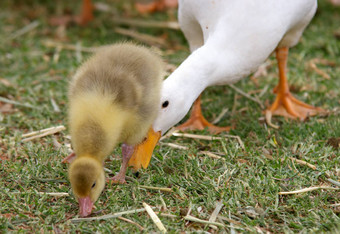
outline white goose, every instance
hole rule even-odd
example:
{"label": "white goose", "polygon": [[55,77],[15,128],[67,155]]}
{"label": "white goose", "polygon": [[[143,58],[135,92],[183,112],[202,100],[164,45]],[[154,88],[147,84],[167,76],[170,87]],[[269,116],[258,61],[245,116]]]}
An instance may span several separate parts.
{"label": "white goose", "polygon": [[324,110],[306,104],[296,99],[290,94],[286,76],[286,67],[289,48],[297,44],[305,28],[314,16],[317,6],[316,0],[212,0],[179,0],[179,22],[182,30],[189,43],[192,53],[163,83],[161,98],[161,104],[158,116],[153,125],[154,130],[163,134],[171,127],[178,123],[187,113],[195,100],[197,99],[190,118],[181,128],[202,129],[206,127],[213,132],[218,132],[230,129],[214,126],[204,119],[201,113],[199,97],[203,90],[209,86],[230,84],[238,81],[255,71],[275,50],[279,68],[279,83],[275,90],[277,94],[276,99],[272,105],[267,111],[266,118],[270,120],[271,115],[281,115],[293,118],[304,119],[308,116],[314,115]]}

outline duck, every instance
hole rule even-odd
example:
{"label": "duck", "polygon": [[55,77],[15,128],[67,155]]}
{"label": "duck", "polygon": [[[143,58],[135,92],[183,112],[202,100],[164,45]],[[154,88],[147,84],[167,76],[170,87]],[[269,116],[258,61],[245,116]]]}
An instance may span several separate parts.
{"label": "duck", "polygon": [[[103,164],[105,160],[119,143],[122,143],[122,163],[120,171],[110,180],[116,183],[122,184],[126,182],[125,177],[129,161],[137,145],[141,143],[147,135],[150,128],[157,115],[160,98],[160,93],[163,71],[163,64],[160,57],[145,47],[129,43],[120,43],[107,46],[96,53],[80,66],[70,83],[68,97],[69,101],[68,118],[72,145],[74,152],[69,158],[73,158],[68,170],[68,175],[74,195],[78,199],[80,216],[87,216],[91,213],[93,205],[103,191],[105,184],[105,176]],[[139,158],[135,163],[146,163]],[[129,163],[133,167],[134,163]]]}
{"label": "duck", "polygon": [[[158,132],[162,135],[184,118],[193,104],[191,115],[185,123],[176,128],[180,130],[208,129],[212,133],[218,133],[231,130],[229,126],[225,127],[216,126],[208,122],[202,114],[200,96],[204,89],[211,86],[232,84],[244,78],[256,70],[272,53],[276,53],[279,73],[279,82],[274,90],[276,97],[272,105],[265,111],[266,121],[271,124],[272,115],[279,115],[294,119],[304,120],[308,117],[324,112],[322,108],[312,106],[300,101],[290,93],[287,78],[287,62],[289,49],[297,44],[303,32],[315,14],[317,7],[317,0],[278,0],[274,1],[268,0],[253,1],[249,0],[179,0],[178,18],[181,29],[189,44],[191,53],[169,77],[162,82],[161,100],[158,115],[151,129],[154,133]],[[142,152],[148,147],[149,152],[144,154],[153,154],[147,139],[138,150]],[[156,145],[153,138],[152,145]]]}

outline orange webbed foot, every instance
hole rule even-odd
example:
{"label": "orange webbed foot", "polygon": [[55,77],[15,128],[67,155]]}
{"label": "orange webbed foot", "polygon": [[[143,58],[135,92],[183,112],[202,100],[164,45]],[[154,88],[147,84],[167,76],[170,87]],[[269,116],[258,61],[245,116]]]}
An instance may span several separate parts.
{"label": "orange webbed foot", "polygon": [[266,112],[266,120],[269,125],[275,128],[279,127],[271,123],[271,119],[272,115],[279,115],[290,118],[294,119],[305,120],[308,116],[313,116],[326,111],[321,108],[315,107],[307,104],[293,97],[289,90],[286,73],[286,68],[288,56],[288,47],[276,48],[276,57],[278,62],[279,72],[279,83],[275,89],[274,88],[274,93],[277,93],[276,99],[270,108]]}
{"label": "orange webbed foot", "polygon": [[125,175],[121,175],[121,173],[119,173],[113,177],[108,179],[109,181],[110,182],[114,184],[125,184],[127,183],[125,179]]}
{"label": "orange webbed foot", "polygon": [[190,117],[186,122],[176,127],[176,129],[183,131],[188,130],[204,130],[206,127],[211,134],[217,134],[223,132],[228,132],[233,128],[229,126],[225,127],[219,127],[212,124],[206,120],[202,114],[201,107],[201,96],[199,96],[195,102],[192,109]]}
{"label": "orange webbed foot", "polygon": [[214,125],[210,123],[201,115],[197,116],[193,116],[184,123],[175,128],[181,131],[192,130],[204,130],[206,127],[209,132],[214,134],[218,134],[222,132],[228,132],[233,128],[229,126],[225,127],[219,127]]}
{"label": "orange webbed foot", "polygon": [[297,99],[290,93],[289,93],[284,96],[280,95],[278,95],[275,101],[272,105],[270,109],[268,111],[272,112],[273,115],[279,115],[291,118],[297,118],[300,120],[305,120],[307,117],[316,115],[320,113],[325,112],[325,110],[321,108],[312,106],[305,103]]}
{"label": "orange webbed foot", "polygon": [[268,124],[277,128],[277,126],[272,124],[271,121],[271,117],[274,115],[284,116],[285,117],[294,119],[298,119],[302,121],[306,119],[306,118],[310,116],[314,116],[321,113],[325,113],[326,111],[324,109],[317,107],[312,106],[305,103],[297,99],[289,92],[283,95],[279,93],[276,98],[276,99],[270,108],[266,110],[266,120]]}

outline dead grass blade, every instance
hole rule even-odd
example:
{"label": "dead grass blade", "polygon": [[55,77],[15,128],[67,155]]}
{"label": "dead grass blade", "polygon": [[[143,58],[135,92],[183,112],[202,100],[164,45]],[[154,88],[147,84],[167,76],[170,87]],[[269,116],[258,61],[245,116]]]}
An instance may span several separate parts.
{"label": "dead grass blade", "polygon": [[17,31],[10,35],[8,39],[11,40],[12,40],[21,36],[33,30],[41,24],[37,21],[34,21],[29,24],[25,26]]}
{"label": "dead grass blade", "polygon": [[228,108],[224,108],[221,112],[216,118],[216,119],[212,121],[212,124],[217,124],[223,117],[228,111]]}
{"label": "dead grass blade", "polygon": [[[69,193],[61,192],[34,192],[39,195],[44,195],[56,197],[68,197],[69,195]],[[28,192],[26,192],[11,192],[11,194],[24,194]]]}
{"label": "dead grass blade", "polygon": [[316,170],[316,166],[306,162],[306,161],[301,160],[291,157],[289,157],[291,160],[301,165],[305,165],[314,170]]}
{"label": "dead grass blade", "polygon": [[134,38],[134,39],[152,46],[156,46],[167,47],[167,42],[162,38],[152,36],[148,34],[146,34],[140,33],[135,31],[122,28],[115,28],[114,30],[115,32],[125,36],[128,36]]}
{"label": "dead grass blade", "polygon": [[22,137],[23,137],[22,142],[27,142],[35,139],[45,137],[43,136],[51,135],[57,133],[66,129],[63,125],[61,125],[59,126],[53,127],[37,131],[31,132],[32,133],[23,134]]}
{"label": "dead grass blade", "polygon": [[162,211],[164,211],[168,210],[167,207],[167,206],[161,194],[159,194],[159,197],[162,204]]}
{"label": "dead grass blade", "polygon": [[258,99],[246,93],[240,89],[235,86],[231,84],[229,84],[229,88],[230,87],[243,96],[255,102],[260,105],[261,109],[264,109],[264,106],[262,102]]}
{"label": "dead grass blade", "polygon": [[[288,158],[290,159],[294,162],[298,163],[299,165],[303,165],[308,167],[314,170],[318,169],[317,168],[316,166],[307,162],[303,160],[298,159],[291,157]],[[271,160],[275,160],[274,159],[270,153],[264,148],[263,149],[262,148],[263,152],[263,153],[266,158]],[[282,163],[284,160],[285,159],[281,159]]]}
{"label": "dead grass blade", "polygon": [[242,226],[244,225],[240,222],[232,219],[231,220],[231,215],[229,211],[229,218],[219,215],[218,214],[218,218],[224,221],[226,221],[233,224],[241,227]]}
{"label": "dead grass blade", "polygon": [[198,152],[198,154],[202,154],[215,159],[221,159],[226,160],[224,158],[211,152],[207,151],[202,151]]}
{"label": "dead grass blade", "polygon": [[338,189],[340,188],[329,187],[323,186],[319,186],[321,187],[313,187],[305,188],[300,190],[290,191],[284,192],[280,192],[277,194],[282,195],[287,195],[294,194],[303,193],[316,190],[321,189],[340,190]]}
{"label": "dead grass blade", "polygon": [[139,185],[139,188],[149,189],[152,190],[157,190],[165,192],[172,192],[174,191],[170,188],[158,187],[147,186],[143,185]]}
{"label": "dead grass blade", "polygon": [[60,54],[61,50],[62,50],[61,46],[57,46],[55,50],[55,52],[52,59],[55,64],[57,64],[59,62]]}
{"label": "dead grass blade", "polygon": [[7,87],[14,87],[14,85],[8,80],[4,78],[1,78],[0,76],[0,83]]}
{"label": "dead grass blade", "polygon": [[22,137],[25,138],[37,135],[43,133],[48,132],[56,128],[63,127],[65,126],[61,125],[60,126],[52,127],[36,131],[35,131],[28,133],[22,134]]}
{"label": "dead grass blade", "polygon": [[[230,229],[230,233],[232,234],[236,234],[235,227],[234,229],[234,225],[231,221],[230,223],[230,227],[231,225]],[[229,209],[229,219],[231,220],[231,213]]]}
{"label": "dead grass blade", "polygon": [[265,113],[265,119],[267,124],[271,127],[275,129],[279,129],[279,126],[274,124],[271,122],[272,116],[272,112],[268,110],[266,110]]}
{"label": "dead grass blade", "polygon": [[262,97],[267,91],[269,87],[269,85],[266,85],[261,91],[259,95],[258,96],[258,97]]}
{"label": "dead grass blade", "polygon": [[317,63],[324,65],[331,66],[335,66],[335,63],[331,61],[323,59],[322,59],[317,58],[313,59],[308,62],[308,66],[314,71],[318,74],[322,76],[325,79],[330,80],[331,76],[319,68],[317,67]]}
{"label": "dead grass blade", "polygon": [[166,134],[161,137],[159,141],[161,141],[170,137],[174,134],[172,133],[176,133],[180,131],[178,130],[174,127],[170,129]]}
{"label": "dead grass blade", "polygon": [[149,215],[150,217],[157,227],[162,233],[166,233],[167,231],[164,226],[163,224],[156,214],[151,208],[149,205],[144,202],[143,201],[143,205],[145,209]]}
{"label": "dead grass blade", "polygon": [[216,140],[221,140],[225,138],[233,138],[237,140],[240,145],[242,149],[245,149],[245,146],[243,142],[239,136],[231,135],[223,135],[223,137],[219,137],[208,135],[201,135],[185,133],[173,132],[172,135],[178,137],[192,138],[193,139],[207,140],[211,141]]}
{"label": "dead grass blade", "polygon": [[78,41],[76,45],[75,56],[78,63],[80,63],[82,60],[82,52],[81,54],[82,50],[81,52],[82,45],[81,47],[81,42]]}
{"label": "dead grass blade", "polygon": [[131,220],[120,216],[120,217],[117,218],[119,219],[132,224],[136,226],[137,226],[137,227],[140,231],[144,231],[142,230],[146,229],[139,224]]}
{"label": "dead grass blade", "polygon": [[178,218],[178,216],[171,214],[164,213],[158,212],[156,212],[154,213],[158,214],[163,217],[174,218]]}
{"label": "dead grass blade", "polygon": [[119,212],[112,214],[95,217],[81,218],[74,218],[70,220],[71,222],[76,223],[84,221],[104,220],[108,219],[117,218],[123,215],[130,214],[138,213],[143,212],[147,209],[143,208],[140,208],[140,209],[129,210],[127,211]]}
{"label": "dead grass blade", "polygon": [[339,187],[340,187],[340,182],[333,180],[329,178],[326,179],[326,180],[331,183]]}
{"label": "dead grass blade", "polygon": [[[214,210],[211,215],[209,219],[209,222],[215,222],[218,215],[223,206],[224,205],[222,201],[218,201]],[[218,228],[214,225],[208,225],[212,228],[216,229]]]}
{"label": "dead grass blade", "polygon": [[177,145],[179,144],[169,143],[162,143],[162,142],[159,144],[168,146],[172,148],[184,150],[188,150],[189,148],[185,146]]}
{"label": "dead grass blade", "polygon": [[115,17],[114,16],[113,21],[116,24],[132,26],[140,27],[159,28],[165,28],[177,30],[181,30],[180,29],[178,22],[174,21],[165,21],[161,22],[157,21],[149,21],[151,20],[146,21],[141,19],[127,19]]}
{"label": "dead grass blade", "polygon": [[51,98],[51,100],[50,98],[51,104],[53,108],[54,112],[60,113],[59,112],[61,111],[58,105],[54,99],[55,98]]}
{"label": "dead grass blade", "polygon": [[67,50],[77,51],[92,53],[97,51],[101,49],[106,46],[94,47],[80,47],[79,49],[79,46],[71,44],[64,44],[50,40],[46,40],[42,42],[43,45],[47,47],[56,48],[60,50],[62,49]]}
{"label": "dead grass blade", "polygon": [[69,196],[69,193],[59,192],[60,193],[56,192],[38,192],[38,194],[43,195],[45,195],[57,197],[65,197]]}
{"label": "dead grass blade", "polygon": [[192,216],[190,215],[186,215],[184,218],[184,220],[188,220],[189,221],[201,223],[209,225],[213,225],[221,227],[225,227],[225,225],[221,223],[216,222],[212,222],[205,220],[200,219]]}
{"label": "dead grass blade", "polygon": [[213,140],[220,140],[223,138],[221,137],[212,136],[208,135],[210,136],[204,135],[200,135],[185,133],[173,132],[172,135],[178,137],[182,137],[195,139],[206,140],[212,141]]}
{"label": "dead grass blade", "polygon": [[243,142],[239,136],[233,135],[222,135],[227,138],[232,138],[236,139],[243,150],[245,150],[245,146]]}
{"label": "dead grass blade", "polygon": [[20,102],[15,101],[2,97],[0,97],[0,101],[6,103],[12,104],[14,105],[26,107],[34,109],[39,109],[39,108],[29,104],[18,103]]}
{"label": "dead grass blade", "polygon": [[331,207],[336,207],[340,206],[340,203],[335,203],[337,204],[328,205]]}

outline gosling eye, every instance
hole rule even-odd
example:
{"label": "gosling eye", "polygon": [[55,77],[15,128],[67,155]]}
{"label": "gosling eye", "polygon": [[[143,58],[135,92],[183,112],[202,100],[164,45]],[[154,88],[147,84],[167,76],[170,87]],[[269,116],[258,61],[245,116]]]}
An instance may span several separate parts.
{"label": "gosling eye", "polygon": [[162,108],[166,108],[169,104],[169,101],[164,101],[162,104]]}
{"label": "gosling eye", "polygon": [[91,187],[92,188],[94,188],[96,186],[96,182],[95,181]]}

